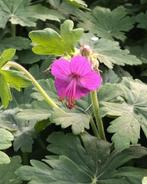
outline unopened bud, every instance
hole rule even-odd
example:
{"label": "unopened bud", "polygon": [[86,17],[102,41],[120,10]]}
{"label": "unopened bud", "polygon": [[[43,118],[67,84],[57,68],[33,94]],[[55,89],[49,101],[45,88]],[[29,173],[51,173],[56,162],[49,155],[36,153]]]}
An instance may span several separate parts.
{"label": "unopened bud", "polygon": [[82,47],[81,45],[80,51],[82,56],[89,57],[91,55],[92,51],[89,45],[83,45]]}

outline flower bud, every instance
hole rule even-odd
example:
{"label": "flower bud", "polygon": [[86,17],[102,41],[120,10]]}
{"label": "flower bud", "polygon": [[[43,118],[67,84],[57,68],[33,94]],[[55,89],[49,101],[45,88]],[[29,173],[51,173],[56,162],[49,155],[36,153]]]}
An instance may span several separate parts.
{"label": "flower bud", "polygon": [[92,53],[92,51],[89,45],[83,45],[82,47],[81,45],[80,51],[82,56],[89,57]]}

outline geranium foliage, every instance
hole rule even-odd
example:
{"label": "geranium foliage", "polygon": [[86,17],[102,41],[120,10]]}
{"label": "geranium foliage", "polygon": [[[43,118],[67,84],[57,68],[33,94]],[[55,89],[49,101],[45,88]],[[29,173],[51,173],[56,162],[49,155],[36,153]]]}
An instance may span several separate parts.
{"label": "geranium foliage", "polygon": [[122,165],[132,159],[141,157],[147,154],[147,150],[145,148],[136,146],[137,147],[132,147],[121,152],[110,152],[110,144],[106,142],[97,140],[97,139],[89,135],[82,135],[82,144],[79,138],[74,136],[70,134],[65,135],[62,133],[55,133],[48,137],[49,144],[48,150],[56,154],[56,156],[47,156],[42,162],[34,160],[30,161],[32,166],[24,166],[19,169],[16,173],[23,179],[32,183],[42,184],[45,183],[54,183],[71,184],[73,183],[78,184],[78,183],[82,184],[87,183],[87,184],[98,183],[108,184],[117,183],[124,183],[126,184],[133,183],[135,178],[135,183],[139,182],[140,178],[145,174],[146,170],[136,168],[131,166],[123,167]]}
{"label": "geranium foliage", "polygon": [[25,183],[34,184],[128,184],[146,184],[147,179],[147,83],[147,8],[147,0],[134,1],[124,0],[45,0],[0,0],[0,184],[21,184]]}

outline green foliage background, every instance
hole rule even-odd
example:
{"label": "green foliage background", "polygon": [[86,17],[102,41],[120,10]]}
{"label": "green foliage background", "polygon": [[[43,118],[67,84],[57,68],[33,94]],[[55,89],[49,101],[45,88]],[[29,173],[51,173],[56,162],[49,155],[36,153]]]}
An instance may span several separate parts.
{"label": "green foliage background", "polygon": [[[24,180],[31,184],[45,184],[49,183],[54,184],[116,184],[141,184],[143,177],[147,176],[147,84],[147,0],[84,0],[4,0],[0,0],[0,96],[1,100],[0,117],[0,175],[1,177],[0,184],[22,184]],[[13,60],[22,65],[37,79],[40,84],[62,109],[66,109],[66,105],[59,101],[55,90],[53,78],[50,76],[49,67],[52,62],[56,57],[74,55],[80,47],[85,44],[91,47],[94,54],[92,59],[95,61],[95,67],[99,66],[103,79],[103,85],[98,93],[100,104],[100,109],[108,142],[100,140],[93,136],[90,124],[90,118],[92,111],[89,97],[83,98],[76,103],[76,107],[73,111],[66,110],[66,114],[56,111],[52,111],[48,105],[26,77],[16,70],[6,70],[5,65],[8,61]],[[146,183],[146,177],[142,182]]]}

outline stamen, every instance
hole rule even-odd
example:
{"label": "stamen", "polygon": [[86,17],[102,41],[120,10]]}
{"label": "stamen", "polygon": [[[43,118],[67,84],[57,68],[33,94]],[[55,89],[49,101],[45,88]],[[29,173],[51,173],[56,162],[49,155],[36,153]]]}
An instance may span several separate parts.
{"label": "stamen", "polygon": [[65,92],[67,101],[67,105],[70,109],[73,108],[73,107],[75,103],[76,94],[77,80],[76,79],[72,79],[68,86],[67,87]]}

